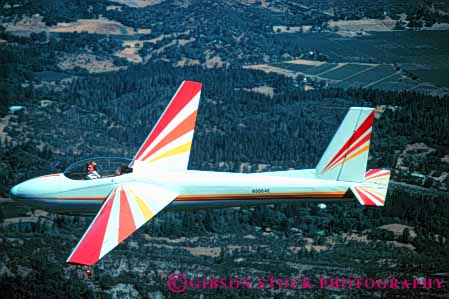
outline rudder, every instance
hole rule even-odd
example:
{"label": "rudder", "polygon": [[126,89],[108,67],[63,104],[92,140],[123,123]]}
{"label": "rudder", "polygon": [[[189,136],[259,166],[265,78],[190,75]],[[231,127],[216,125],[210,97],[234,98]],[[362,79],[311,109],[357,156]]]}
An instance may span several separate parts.
{"label": "rudder", "polygon": [[356,182],[364,182],[368,156],[371,135],[371,131],[374,119],[374,108],[351,107],[319,162],[316,168],[316,176],[319,178],[332,180]]}

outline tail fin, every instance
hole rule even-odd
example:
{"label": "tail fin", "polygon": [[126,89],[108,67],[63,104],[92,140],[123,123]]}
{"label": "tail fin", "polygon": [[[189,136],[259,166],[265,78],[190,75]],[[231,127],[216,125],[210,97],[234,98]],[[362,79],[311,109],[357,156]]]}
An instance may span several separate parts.
{"label": "tail fin", "polygon": [[370,169],[365,175],[365,182],[360,184],[354,184],[351,188],[351,190],[360,203],[365,206],[384,206],[386,196],[390,177],[390,170],[374,169]]}
{"label": "tail fin", "polygon": [[371,130],[374,119],[374,108],[368,108],[352,107],[348,112],[318,164],[316,168],[316,176],[325,179],[342,181],[363,182],[367,164],[368,156],[371,134]]}
{"label": "tail fin", "polygon": [[158,121],[135,156],[130,166],[134,167],[142,164],[164,170],[186,170],[188,165],[192,141],[193,137],[202,85],[198,82],[188,81],[184,81],[181,85]]}

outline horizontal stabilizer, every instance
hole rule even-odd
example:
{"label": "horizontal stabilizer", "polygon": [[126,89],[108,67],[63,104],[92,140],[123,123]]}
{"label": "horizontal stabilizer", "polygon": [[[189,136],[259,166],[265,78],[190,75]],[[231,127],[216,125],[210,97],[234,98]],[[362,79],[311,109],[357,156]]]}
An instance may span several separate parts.
{"label": "horizontal stabilizer", "polygon": [[365,180],[363,183],[352,185],[351,190],[354,195],[360,203],[365,206],[384,206],[386,196],[390,177],[390,171],[381,169],[372,169],[365,173]]}

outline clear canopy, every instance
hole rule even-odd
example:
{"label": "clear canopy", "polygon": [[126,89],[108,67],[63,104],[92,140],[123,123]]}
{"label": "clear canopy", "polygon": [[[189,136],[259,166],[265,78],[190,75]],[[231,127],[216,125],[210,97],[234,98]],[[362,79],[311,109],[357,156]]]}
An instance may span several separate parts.
{"label": "clear canopy", "polygon": [[96,170],[101,178],[106,177],[111,177],[133,172],[131,168],[128,167],[132,161],[131,159],[119,157],[95,157],[93,158],[85,159],[77,162],[71,165],[64,171],[64,175],[70,179],[79,180],[85,180],[88,173],[87,170],[87,164],[90,162],[96,162]]}

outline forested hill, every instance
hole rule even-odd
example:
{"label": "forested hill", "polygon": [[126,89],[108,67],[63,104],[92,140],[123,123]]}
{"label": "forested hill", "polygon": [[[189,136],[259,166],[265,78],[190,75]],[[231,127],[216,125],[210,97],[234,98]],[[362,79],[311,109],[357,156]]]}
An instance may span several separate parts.
{"label": "forested hill", "polygon": [[[447,22],[448,3],[443,0],[407,0],[403,1],[395,0],[365,1],[344,0],[336,2],[329,0],[301,0],[297,1],[283,0],[252,1],[248,0],[226,0],[212,1],[206,0],[176,1],[172,0],[152,1],[116,1],[100,0],[95,2],[83,0],[75,2],[71,1],[44,0],[32,1],[23,0],[19,1],[2,0],[0,4],[4,11],[3,15],[9,18],[24,16],[30,16],[37,13],[44,16],[44,20],[48,25],[53,25],[59,22],[71,22],[81,19],[94,19],[100,15],[120,21],[126,25],[137,28],[143,24],[155,24],[159,22],[172,21],[172,26],[178,16],[178,24],[186,20],[190,20],[192,26],[195,21],[193,17],[206,16],[204,12],[212,13],[218,17],[223,15],[230,25],[236,18],[230,19],[230,16],[245,12],[251,22],[255,27],[263,16],[273,20],[273,15],[277,16],[278,20],[287,15],[287,25],[318,24],[331,18],[336,19],[350,19],[373,18],[378,19],[388,16],[398,20],[401,14],[407,14],[409,18],[428,26],[436,22]],[[168,27],[167,31],[172,32],[173,27]]]}
{"label": "forested hill", "polygon": [[[176,0],[58,1],[0,1],[0,298],[82,297],[87,298],[178,298],[167,287],[167,275],[173,273],[191,273],[199,277],[326,277],[355,277],[412,279],[416,277],[448,278],[449,252],[449,117],[449,83],[446,75],[449,70],[448,31],[443,31],[448,14],[447,0],[378,1],[329,1]],[[348,109],[353,106],[374,107],[376,111],[368,167],[392,169],[392,179],[385,208],[362,208],[357,203],[320,205],[280,205],[187,211],[164,211],[103,259],[95,268],[94,276],[87,280],[79,267],[65,265],[64,261],[91,221],[88,217],[58,215],[30,208],[7,199],[10,186],[35,176],[63,171],[71,163],[94,156],[133,156],[183,80],[198,80],[203,86],[189,169],[246,172],[314,168]],[[430,298],[447,296],[447,283],[443,289],[315,290],[300,293],[289,290],[187,290],[185,298],[256,298],[391,297]],[[327,82],[357,79],[363,88],[341,88]],[[368,76],[368,82],[355,77],[354,70]],[[390,86],[389,92],[371,88],[379,85]],[[438,86],[439,96],[429,95],[434,90],[429,82]],[[368,69],[389,69],[382,76]],[[344,29],[330,26],[334,21]],[[313,80],[320,75],[328,81]]]}
{"label": "forested hill", "polygon": [[[4,163],[16,163],[18,168],[25,168],[32,172],[15,174],[13,165],[6,167],[2,178],[9,185],[31,176],[53,171],[61,171],[71,162],[91,156],[123,156],[132,157],[167,104],[182,79],[198,80],[204,84],[190,167],[194,169],[218,169],[236,171],[256,171],[259,163],[268,169],[313,168],[349,107],[354,106],[378,107],[379,111],[375,126],[369,166],[390,168],[395,171],[393,179],[432,186],[444,190],[448,187],[445,175],[449,165],[445,162],[449,137],[447,114],[449,110],[448,99],[414,94],[352,89],[327,89],[304,92],[294,80],[282,76],[254,71],[230,68],[225,70],[217,69],[206,71],[198,67],[173,68],[168,64],[161,63],[130,67],[126,70],[100,75],[90,75],[73,80],[64,90],[48,92],[46,88],[34,89],[32,102],[26,96],[17,95],[18,103],[26,104],[26,109],[13,115],[4,131],[9,135],[5,150]],[[273,97],[251,90],[261,86],[274,86]],[[414,178],[413,173],[419,173],[429,177],[425,181]],[[33,155],[40,155],[39,164],[34,164]],[[9,155],[17,156],[12,160]]]}

